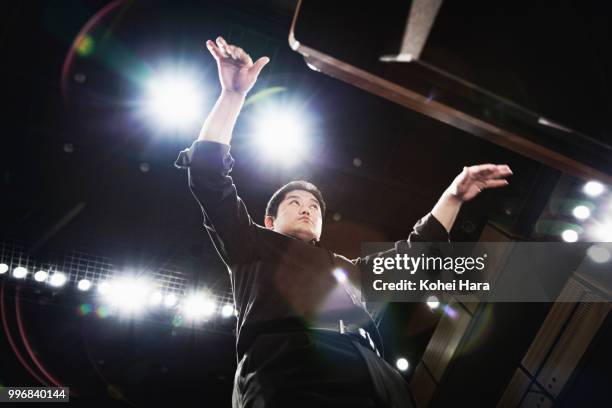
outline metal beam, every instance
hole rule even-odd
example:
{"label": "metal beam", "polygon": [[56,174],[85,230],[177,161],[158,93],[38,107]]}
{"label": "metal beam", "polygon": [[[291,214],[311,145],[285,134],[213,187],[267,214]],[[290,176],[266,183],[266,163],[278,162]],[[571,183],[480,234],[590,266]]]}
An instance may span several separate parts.
{"label": "metal beam", "polygon": [[608,184],[612,184],[612,176],[542,145],[536,143],[523,136],[439,102],[428,98],[416,92],[395,83],[372,74],[301,43],[295,36],[295,28],[302,4],[300,0],[296,9],[289,34],[289,44],[292,49],[302,55],[308,65],[312,68],[378,96],[385,98],[398,104],[500,146],[553,168],[585,180],[595,179]]}

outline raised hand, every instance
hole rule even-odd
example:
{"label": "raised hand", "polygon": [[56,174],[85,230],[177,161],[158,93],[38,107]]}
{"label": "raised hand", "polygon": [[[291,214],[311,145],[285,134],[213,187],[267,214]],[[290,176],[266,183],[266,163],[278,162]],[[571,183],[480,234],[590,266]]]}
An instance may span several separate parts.
{"label": "raised hand", "polygon": [[456,177],[449,187],[448,192],[461,201],[468,201],[472,199],[485,189],[503,187],[509,183],[503,178],[513,174],[509,166],[505,165],[485,164],[466,167],[464,167],[463,171]]}
{"label": "raised hand", "polygon": [[242,48],[229,44],[221,37],[217,37],[216,42],[209,40],[206,43],[208,49],[215,59],[217,63],[219,77],[223,91],[244,95],[250,90],[255,83],[259,74],[263,68],[269,61],[269,57],[261,57],[254,64],[251,58]]}

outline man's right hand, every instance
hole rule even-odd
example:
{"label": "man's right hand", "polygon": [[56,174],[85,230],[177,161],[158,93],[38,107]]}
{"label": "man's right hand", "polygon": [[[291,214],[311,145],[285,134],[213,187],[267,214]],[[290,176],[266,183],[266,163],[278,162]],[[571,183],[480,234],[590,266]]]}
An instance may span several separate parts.
{"label": "man's right hand", "polygon": [[260,72],[269,61],[269,57],[261,57],[254,63],[249,55],[242,49],[236,46],[227,44],[223,37],[218,37],[215,44],[211,39],[206,42],[207,48],[216,60],[222,89],[225,92],[232,92],[244,96],[254,85]]}

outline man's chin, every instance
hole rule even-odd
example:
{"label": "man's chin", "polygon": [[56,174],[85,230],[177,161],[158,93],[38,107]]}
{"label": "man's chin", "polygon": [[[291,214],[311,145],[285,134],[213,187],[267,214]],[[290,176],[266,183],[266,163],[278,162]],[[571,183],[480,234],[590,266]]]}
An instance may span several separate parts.
{"label": "man's chin", "polygon": [[296,238],[306,242],[309,242],[317,238],[316,235],[311,230],[307,229],[297,229],[292,231],[287,235],[290,235]]}

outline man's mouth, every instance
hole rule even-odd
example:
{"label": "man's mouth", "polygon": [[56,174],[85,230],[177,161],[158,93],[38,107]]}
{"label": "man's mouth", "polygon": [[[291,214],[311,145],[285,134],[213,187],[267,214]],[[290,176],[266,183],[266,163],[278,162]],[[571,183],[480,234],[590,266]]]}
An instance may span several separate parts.
{"label": "man's mouth", "polygon": [[312,224],[314,222],[308,217],[301,217],[297,220],[304,221],[306,221]]}

